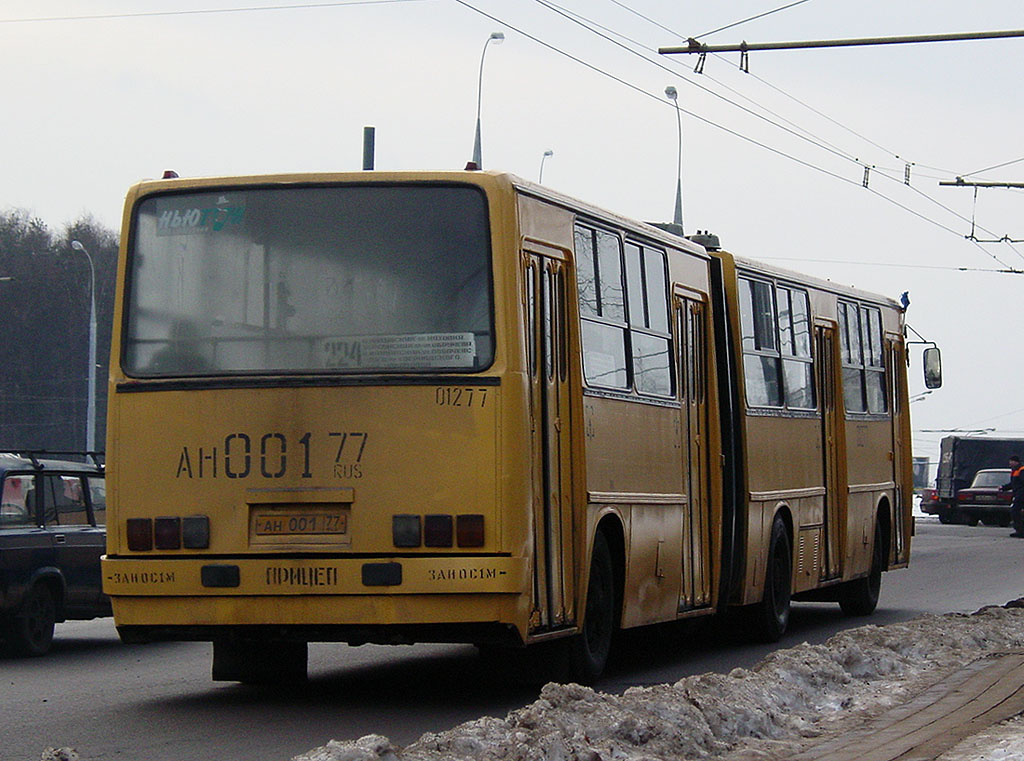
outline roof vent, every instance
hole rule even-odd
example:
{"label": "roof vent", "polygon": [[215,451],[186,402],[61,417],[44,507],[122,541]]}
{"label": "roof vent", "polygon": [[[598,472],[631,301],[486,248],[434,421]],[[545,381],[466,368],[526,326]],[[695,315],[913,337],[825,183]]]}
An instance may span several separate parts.
{"label": "roof vent", "polygon": [[712,251],[720,250],[720,241],[718,236],[708,231],[698,231],[693,235],[687,236],[689,240],[702,246],[706,249]]}

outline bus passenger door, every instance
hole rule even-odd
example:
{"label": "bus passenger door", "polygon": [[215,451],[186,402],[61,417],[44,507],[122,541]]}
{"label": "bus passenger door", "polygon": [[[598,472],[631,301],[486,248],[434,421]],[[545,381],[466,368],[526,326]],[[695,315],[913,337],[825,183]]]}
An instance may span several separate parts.
{"label": "bus passenger door", "polygon": [[905,387],[906,364],[903,345],[897,340],[887,338],[889,380],[887,385],[888,401],[892,424],[892,434],[894,481],[895,485],[892,524],[893,534],[891,544],[893,554],[887,560],[901,565],[908,561],[906,550],[906,540],[910,533],[908,522],[912,520],[909,514],[907,498],[912,487],[907,481],[908,458],[909,452],[904,440],[909,436],[906,403],[901,390]]}
{"label": "bus passenger door", "polygon": [[701,301],[676,295],[677,334],[679,338],[679,355],[678,374],[681,401],[681,434],[683,486],[687,499],[683,514],[682,581],[678,608],[682,611],[710,605],[710,532],[708,508],[707,395],[705,305]]}
{"label": "bus passenger door", "polygon": [[533,559],[534,597],[533,626],[546,629],[569,625],[574,621],[572,579],[573,527],[571,478],[570,399],[568,384],[566,277],[567,267],[558,257],[526,252],[526,300],[528,339],[528,360],[531,379],[531,432],[533,499]]}
{"label": "bus passenger door", "polygon": [[836,326],[832,323],[819,322],[815,326],[815,341],[818,395],[821,414],[822,465],[825,491],[824,528],[824,561],[822,569],[822,580],[838,578],[842,573],[843,547],[843,534],[846,494],[842,486],[845,481],[845,473],[840,469],[843,460],[840,438],[844,435],[842,398],[838,391],[836,335]]}

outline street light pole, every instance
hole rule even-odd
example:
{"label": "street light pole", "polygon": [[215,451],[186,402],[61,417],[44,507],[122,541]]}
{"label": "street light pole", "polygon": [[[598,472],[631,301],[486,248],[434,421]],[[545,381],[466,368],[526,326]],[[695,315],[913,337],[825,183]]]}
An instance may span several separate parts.
{"label": "street light pole", "polygon": [[83,244],[77,240],[72,240],[71,245],[72,249],[84,253],[87,258],[90,269],[90,298],[89,343],[88,378],[86,438],[86,452],[95,452],[95,437],[96,423],[95,419],[96,407],[96,357],[97,349],[96,340],[97,336],[96,317],[95,282],[95,272],[92,257]]}
{"label": "street light pole", "polygon": [[493,40],[496,44],[500,44],[505,38],[503,32],[493,32],[486,41],[481,56],[480,61],[478,83],[478,99],[476,115],[476,126],[472,162],[473,168],[478,169],[482,169],[481,143],[481,117],[482,95],[482,81],[485,57],[488,46]]}
{"label": "street light pole", "polygon": [[543,177],[543,173],[545,161],[548,157],[553,157],[553,150],[549,149],[544,151],[541,161],[540,166],[538,183],[542,185]]}
{"label": "street light pole", "polygon": [[674,103],[677,117],[678,144],[677,165],[677,183],[673,223],[679,226],[679,234],[682,235],[683,231],[682,199],[681,180],[682,146],[682,139],[681,116],[678,101],[678,92],[674,86],[667,86],[664,94]]}

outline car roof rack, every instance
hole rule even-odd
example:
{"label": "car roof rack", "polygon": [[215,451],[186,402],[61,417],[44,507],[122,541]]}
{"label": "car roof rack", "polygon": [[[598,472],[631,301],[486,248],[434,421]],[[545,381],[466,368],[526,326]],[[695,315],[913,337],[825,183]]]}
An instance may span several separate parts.
{"label": "car roof rack", "polygon": [[14,450],[0,450],[0,454],[5,454],[24,458],[30,460],[34,468],[41,470],[46,467],[44,463],[40,462],[40,457],[65,456],[77,456],[86,458],[86,464],[91,460],[92,464],[101,470],[105,470],[105,463],[99,459],[105,455],[105,451],[77,450],[20,449]]}

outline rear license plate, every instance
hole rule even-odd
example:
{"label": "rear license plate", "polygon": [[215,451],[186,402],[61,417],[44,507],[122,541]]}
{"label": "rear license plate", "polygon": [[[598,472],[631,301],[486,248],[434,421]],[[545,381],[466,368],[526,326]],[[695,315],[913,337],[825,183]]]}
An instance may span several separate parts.
{"label": "rear license plate", "polygon": [[258,514],[254,516],[254,533],[258,536],[281,536],[343,534],[347,534],[347,515],[343,513],[330,514],[320,513],[294,513],[282,514]]}

